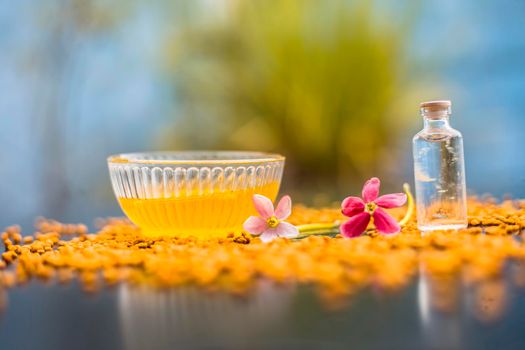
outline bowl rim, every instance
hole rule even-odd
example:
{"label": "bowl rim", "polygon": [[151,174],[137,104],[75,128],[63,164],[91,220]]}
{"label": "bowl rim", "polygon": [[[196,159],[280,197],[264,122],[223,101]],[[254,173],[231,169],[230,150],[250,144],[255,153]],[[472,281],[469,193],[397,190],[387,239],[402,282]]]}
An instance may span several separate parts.
{"label": "bowl rim", "polygon": [[[285,157],[276,153],[270,153],[255,151],[216,150],[188,150],[184,151],[163,151],[141,152],[134,152],[111,155],[107,159],[108,164],[133,164],[156,165],[211,165],[250,164],[280,162],[284,161]],[[206,153],[220,154],[224,155],[224,158],[216,159],[137,159],[138,156],[151,155],[175,155],[208,154]],[[227,157],[228,154],[239,154],[247,156],[251,155],[254,158],[236,159]]]}

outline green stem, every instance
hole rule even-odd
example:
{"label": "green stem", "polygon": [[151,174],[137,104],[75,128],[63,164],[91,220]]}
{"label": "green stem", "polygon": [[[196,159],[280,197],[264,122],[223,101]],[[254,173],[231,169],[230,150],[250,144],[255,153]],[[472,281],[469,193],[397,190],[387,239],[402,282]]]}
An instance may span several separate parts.
{"label": "green stem", "polygon": [[339,233],[339,228],[340,222],[336,221],[332,223],[318,223],[299,225],[297,227],[300,233],[295,239],[301,239],[313,235],[335,235]]}
{"label": "green stem", "polygon": [[331,231],[336,229],[339,227],[340,223],[339,221],[336,221],[332,223],[321,223],[305,224],[296,226],[301,233],[305,232],[314,231],[324,231],[329,230]]}
{"label": "green stem", "polygon": [[413,196],[411,192],[410,187],[408,183],[404,183],[403,187],[404,191],[407,196],[407,200],[408,206],[406,213],[402,220],[399,223],[400,227],[406,225],[413,215],[415,210],[415,205]]}

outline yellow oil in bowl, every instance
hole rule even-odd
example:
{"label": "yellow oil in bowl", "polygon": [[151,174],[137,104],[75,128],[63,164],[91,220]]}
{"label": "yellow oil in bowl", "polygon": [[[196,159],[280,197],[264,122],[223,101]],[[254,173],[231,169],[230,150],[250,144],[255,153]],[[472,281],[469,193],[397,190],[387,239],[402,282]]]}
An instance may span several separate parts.
{"label": "yellow oil in bowl", "polygon": [[139,227],[144,235],[155,236],[163,235],[180,236],[193,236],[204,238],[224,236],[231,232],[240,232],[244,221],[251,215],[256,215],[252,200],[253,194],[261,194],[274,201],[278,193],[284,165],[284,156],[255,152],[223,152],[170,152],[125,154],[109,157],[108,162],[113,189],[122,209],[128,218]]}
{"label": "yellow oil in bowl", "polygon": [[228,191],[204,194],[195,194],[182,197],[160,198],[143,199],[139,198],[118,198],[121,207],[129,219],[142,229],[144,235],[191,235],[203,238],[220,235],[230,232],[240,232],[243,222],[251,215],[256,215],[253,205],[252,198],[253,194],[261,194],[274,201],[279,189],[279,184],[275,182],[266,185],[253,187],[249,189]]}

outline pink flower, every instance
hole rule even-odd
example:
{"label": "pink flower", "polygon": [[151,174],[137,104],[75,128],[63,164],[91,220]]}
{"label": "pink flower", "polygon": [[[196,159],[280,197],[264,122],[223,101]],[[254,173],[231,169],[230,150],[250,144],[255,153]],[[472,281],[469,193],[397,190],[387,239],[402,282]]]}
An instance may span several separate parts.
{"label": "pink flower", "polygon": [[378,231],[384,234],[392,234],[400,231],[400,227],[396,220],[383,209],[395,208],[404,205],[407,199],[406,195],[402,193],[384,195],[379,197],[380,180],[374,177],[367,181],[364,186],[362,192],[362,199],[358,197],[348,197],[343,200],[342,205],[342,214],[351,218],[340,226],[340,230],[343,236],[349,238],[356,237],[362,234],[366,229],[372,216],[375,227]]}
{"label": "pink flower", "polygon": [[268,242],[276,238],[281,237],[292,238],[298,236],[299,232],[297,228],[293,225],[283,221],[290,217],[292,205],[291,198],[287,195],[280,200],[275,211],[272,201],[263,195],[255,194],[253,197],[253,202],[256,209],[260,216],[251,216],[244,222],[243,227],[246,231],[253,235],[260,235],[260,239],[264,242]]}

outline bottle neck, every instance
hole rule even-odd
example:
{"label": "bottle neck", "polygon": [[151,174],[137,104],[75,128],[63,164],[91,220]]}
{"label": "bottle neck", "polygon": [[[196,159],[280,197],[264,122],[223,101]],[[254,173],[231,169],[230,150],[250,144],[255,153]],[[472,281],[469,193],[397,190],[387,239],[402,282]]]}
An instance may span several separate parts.
{"label": "bottle neck", "polygon": [[424,115],[424,129],[431,130],[445,129],[450,128],[449,119],[448,113],[443,115],[439,116],[440,117],[432,116],[432,117]]}

